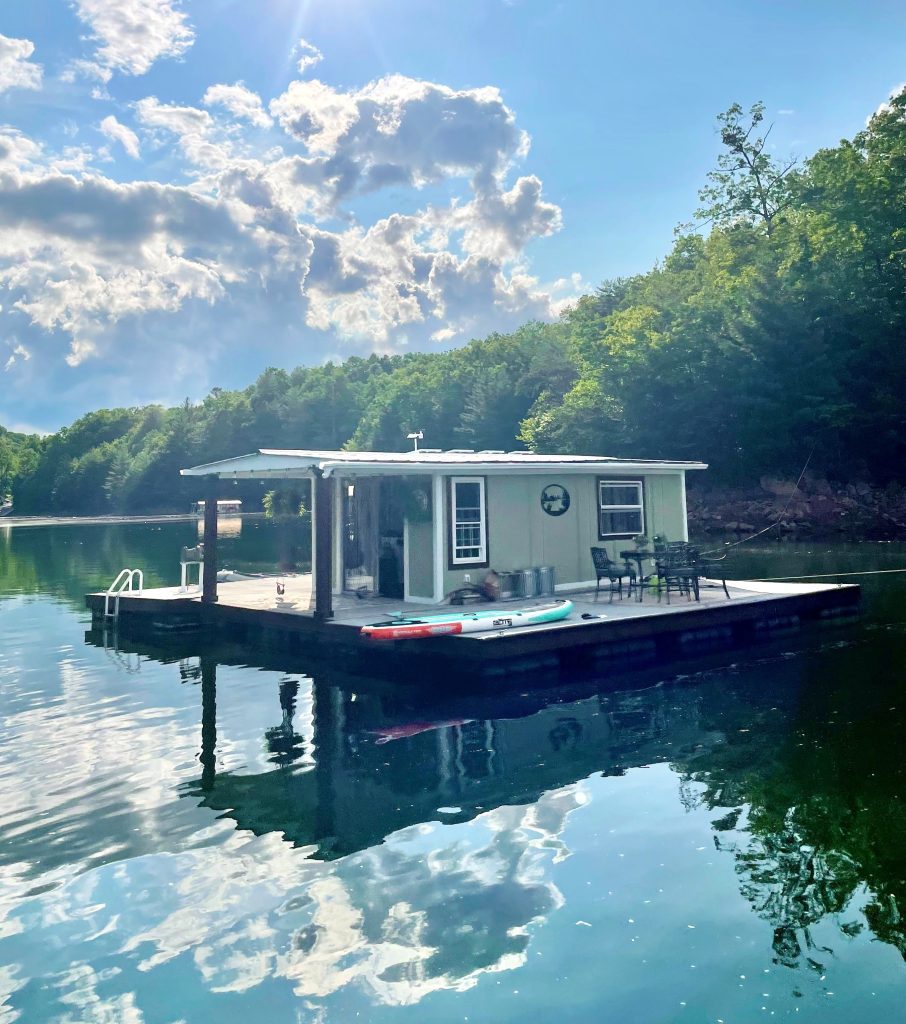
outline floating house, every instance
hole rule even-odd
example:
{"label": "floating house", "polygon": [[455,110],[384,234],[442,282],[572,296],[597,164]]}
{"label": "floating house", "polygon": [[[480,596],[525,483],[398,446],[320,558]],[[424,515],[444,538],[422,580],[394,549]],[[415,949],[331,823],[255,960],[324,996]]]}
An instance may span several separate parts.
{"label": "floating house", "polygon": [[502,572],[546,567],[558,593],[596,586],[590,546],[605,546],[613,559],[640,534],[687,540],[685,472],[707,468],[700,462],[649,461],[573,455],[541,455],[523,451],[418,450],[402,453],[262,449],[256,453],[180,471],[185,476],[205,478],[214,497],[220,480],[257,479],[277,482],[312,480],[315,614],[328,618],[332,613],[332,598],[343,593],[372,594],[420,604],[440,603],[453,590],[482,581],[490,569]]}
{"label": "floating house", "polygon": [[[660,586],[635,588],[632,600],[599,600],[591,548],[605,547],[613,561],[623,563],[622,551],[650,564],[650,554],[633,550],[638,535],[687,540],[685,473],[706,468],[701,463],[494,451],[432,450],[381,453],[263,449],[255,453],[182,470],[184,476],[204,479],[204,550],[187,549],[203,560],[201,584],[143,589],[141,570],[124,568],[108,591],[87,595],[87,605],[105,637],[109,626],[169,633],[206,629],[244,647],[301,649],[351,671],[442,674],[460,681],[530,673],[614,672],[620,664],[638,668],[787,633],[804,623],[845,621],[858,611],[858,586],[770,581],[705,581],[705,589],[671,602]],[[246,479],[271,483],[311,481],[312,571],[281,577],[218,573],[218,501],[225,481]],[[545,580],[546,592],[570,597],[558,618],[521,621],[521,612],[532,613],[535,591],[517,589],[512,600],[481,616],[491,627],[413,640],[369,640],[376,619],[383,628],[428,615],[452,593],[482,583],[493,569],[503,578]]]}

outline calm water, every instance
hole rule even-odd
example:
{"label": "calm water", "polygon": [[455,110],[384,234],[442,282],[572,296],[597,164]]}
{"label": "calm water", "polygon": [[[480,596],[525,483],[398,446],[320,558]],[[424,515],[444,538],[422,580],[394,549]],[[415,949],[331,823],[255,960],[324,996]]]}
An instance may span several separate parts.
{"label": "calm water", "polygon": [[[153,648],[92,632],[80,599],[126,565],[142,565],[148,582],[176,583],[178,548],[196,538],[191,524],[0,529],[0,1021],[202,1022],[505,1021],[753,1022],[774,1018],[851,1022],[903,1019],[906,990],[906,822],[903,739],[906,728],[906,574],[868,578],[863,622],[740,655],[728,666],[685,665],[656,684],[625,679],[577,680],[552,692],[523,679],[508,692],[466,696],[435,677],[414,688],[315,672],[301,658],[184,641]],[[749,547],[737,560],[738,576],[906,567],[906,545]],[[238,568],[267,566],[281,540],[267,524],[245,521],[241,536],[223,541],[224,560]]]}

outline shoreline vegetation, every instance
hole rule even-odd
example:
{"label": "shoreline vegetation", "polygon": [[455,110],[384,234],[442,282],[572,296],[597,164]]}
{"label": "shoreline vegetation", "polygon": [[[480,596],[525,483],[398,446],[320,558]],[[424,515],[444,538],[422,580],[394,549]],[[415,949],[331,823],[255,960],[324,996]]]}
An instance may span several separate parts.
{"label": "shoreline vegetation", "polygon": [[[693,536],[712,535],[743,536],[764,531],[764,542],[787,540],[829,540],[878,542],[906,540],[906,489],[896,485],[877,491],[865,484],[836,487],[823,480],[816,483],[818,490],[800,486],[800,492],[788,505],[785,497],[762,486],[757,489],[688,488],[688,526]],[[21,516],[0,517],[0,530],[25,527],[147,524],[201,521],[199,514],[185,513],[121,515],[112,513],[99,515]],[[265,511],[233,513],[228,518],[265,518]],[[772,486],[793,486],[793,481],[772,481]]]}
{"label": "shoreline vegetation", "polygon": [[[749,532],[780,518],[778,534],[906,537],[903,467],[906,463],[906,113],[906,87],[879,107],[859,133],[800,162],[770,157],[762,104],[745,111],[736,103],[717,119],[723,149],[699,196],[698,225],[682,225],[667,256],[647,273],[606,282],[567,309],[556,323],[532,323],[446,351],[373,356],[287,370],[270,368],[245,390],[214,389],[200,402],[93,411],[47,438],[0,430],[0,506],[10,494],[16,516],[141,516],[144,510],[182,509],[198,498],[196,481],[178,476],[178,469],[264,448],[405,450],[407,433],[421,429],[430,448],[515,449],[704,461],[711,467],[704,482],[690,481],[692,528]],[[228,491],[251,509],[261,508],[262,483],[242,481]],[[783,490],[806,466],[812,474],[788,509]]]}

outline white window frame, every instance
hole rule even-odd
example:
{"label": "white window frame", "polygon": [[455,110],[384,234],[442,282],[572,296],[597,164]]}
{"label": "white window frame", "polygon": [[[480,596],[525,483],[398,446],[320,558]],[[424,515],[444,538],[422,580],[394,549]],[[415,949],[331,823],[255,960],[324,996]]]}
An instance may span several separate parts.
{"label": "white window frame", "polygon": [[[628,538],[644,534],[645,530],[644,485],[643,480],[629,479],[599,479],[597,491],[598,503],[598,535],[601,540],[613,538]],[[605,533],[602,528],[602,517],[605,512],[637,512],[640,516],[640,529],[635,532],[617,532]],[[619,487],[636,486],[638,490],[638,503],[621,505],[605,504],[603,498],[603,487]]]}
{"label": "white window frame", "polygon": [[[488,564],[486,483],[486,478],[479,476],[458,476],[450,478],[449,503],[450,533],[450,565],[453,567]],[[479,556],[457,556],[456,530],[457,526],[456,511],[457,507],[456,496],[456,489],[458,484],[479,484],[479,519],[480,533]]]}

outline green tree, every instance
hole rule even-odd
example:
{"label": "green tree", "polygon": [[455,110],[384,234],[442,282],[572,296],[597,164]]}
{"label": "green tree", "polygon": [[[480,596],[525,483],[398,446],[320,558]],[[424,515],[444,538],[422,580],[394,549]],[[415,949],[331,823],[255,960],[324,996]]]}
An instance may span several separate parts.
{"label": "green tree", "polygon": [[791,204],[793,194],[790,187],[790,175],[796,165],[795,158],[780,163],[771,158],[765,150],[772,124],[763,134],[759,134],[764,117],[764,103],[759,101],[752,105],[747,115],[739,104],[735,103],[718,117],[722,144],[726,149],[718,156],[718,168],[707,175],[710,183],[700,191],[699,198],[703,205],[696,213],[697,217],[719,226],[726,226],[740,219],[751,222],[761,221],[770,235],[776,217]]}

